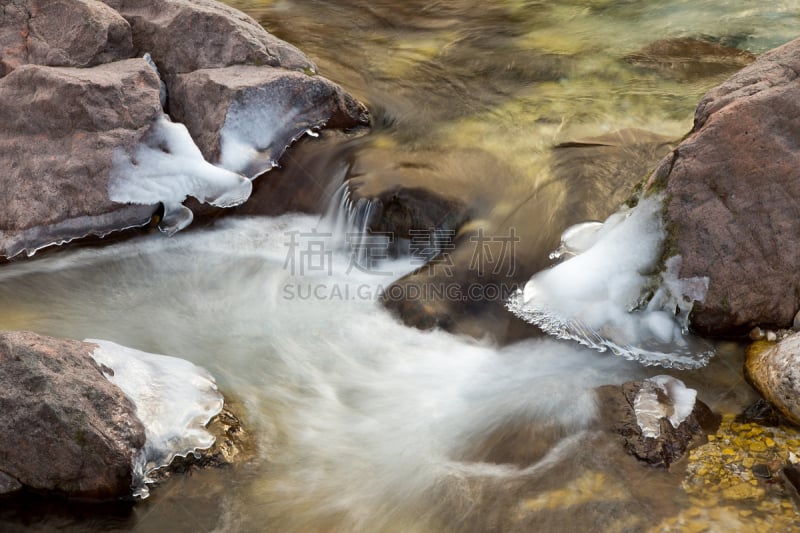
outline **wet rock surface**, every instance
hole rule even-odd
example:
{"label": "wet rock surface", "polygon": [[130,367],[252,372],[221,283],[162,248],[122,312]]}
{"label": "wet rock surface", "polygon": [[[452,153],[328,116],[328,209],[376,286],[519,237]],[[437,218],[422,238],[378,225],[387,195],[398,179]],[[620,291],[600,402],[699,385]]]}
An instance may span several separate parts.
{"label": "wet rock surface", "polygon": [[130,496],[132,477],[132,458],[144,445],[145,437],[144,428],[135,413],[135,406],[122,391],[107,380],[91,356],[95,346],[89,343],[51,338],[28,332],[0,333],[0,472],[6,475],[0,480],[4,491],[21,488],[18,484],[30,490],[90,498],[107,498],[126,497]]}
{"label": "wet rock surface", "polygon": [[154,471],[150,476],[157,485],[176,475],[190,474],[199,470],[211,468],[223,468],[230,467],[235,464],[244,462],[253,457],[254,451],[253,437],[242,420],[241,415],[243,407],[234,401],[227,399],[222,411],[210,420],[207,426],[208,431],[215,436],[215,443],[207,450],[199,450],[194,454],[189,454],[185,457],[176,456],[170,465]]}
{"label": "wet rock surface", "polygon": [[745,373],[749,381],[764,397],[775,408],[792,423],[800,425],[800,333],[796,333],[775,344],[761,341],[755,343],[749,348],[745,366]]}
{"label": "wet rock surface", "polygon": [[[690,415],[676,426],[665,416],[657,421],[659,431],[657,436],[646,436],[640,424],[635,407],[637,403],[637,396],[648,387],[649,380],[625,383],[621,386],[609,385],[597,389],[598,403],[601,407],[601,413],[604,426],[619,436],[627,452],[650,465],[667,468],[684,457],[687,451],[692,447],[700,444],[708,432],[713,431],[718,423],[718,419],[702,401],[696,401]],[[658,400],[667,406],[672,406],[672,400],[663,393]]]}
{"label": "wet rock surface", "polygon": [[680,276],[686,278],[707,276],[710,281],[705,301],[694,306],[691,324],[698,332],[708,335],[744,335],[755,326],[789,327],[800,304],[800,283],[795,273],[800,260],[800,211],[795,200],[800,194],[798,175],[800,152],[796,140],[800,134],[797,118],[800,114],[797,73],[800,69],[800,40],[795,40],[766,54],[705,95],[696,108],[693,129],[683,142],[663,160],[646,185],[651,190],[665,190],[668,200],[665,216],[670,232],[668,253],[682,256]]}

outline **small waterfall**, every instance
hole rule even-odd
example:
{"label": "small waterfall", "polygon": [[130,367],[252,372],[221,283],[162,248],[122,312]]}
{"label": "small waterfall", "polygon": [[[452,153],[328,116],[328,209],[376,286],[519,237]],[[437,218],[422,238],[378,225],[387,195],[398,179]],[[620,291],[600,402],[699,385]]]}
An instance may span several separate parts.
{"label": "small waterfall", "polygon": [[328,208],[320,223],[320,231],[330,234],[334,247],[339,250],[349,250],[354,262],[366,268],[371,268],[384,259],[388,259],[388,249],[393,240],[393,236],[382,233],[374,233],[372,229],[372,218],[376,212],[380,212],[381,207],[379,199],[355,198],[349,181],[345,181],[336,191],[332,197]]}

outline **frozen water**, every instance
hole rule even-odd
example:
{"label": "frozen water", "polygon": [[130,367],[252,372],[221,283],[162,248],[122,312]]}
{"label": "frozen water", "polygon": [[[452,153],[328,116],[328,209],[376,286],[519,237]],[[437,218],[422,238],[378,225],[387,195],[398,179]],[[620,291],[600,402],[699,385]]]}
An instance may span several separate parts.
{"label": "frozen water", "polygon": [[327,120],[314,115],[313,109],[297,108],[293,102],[281,100],[281,92],[271,92],[267,86],[251,89],[232,103],[227,113],[224,125],[220,133],[220,165],[224,168],[252,179],[276,166],[279,158],[290,145],[305,134],[315,135],[313,130],[321,128]]}
{"label": "frozen water", "polygon": [[145,205],[163,203],[165,211],[164,219],[171,222],[160,227],[171,234],[185,227],[192,219],[186,215],[186,209],[180,204],[190,195],[199,200],[220,207],[231,207],[242,203],[249,197],[252,190],[252,183],[243,176],[207,163],[184,125],[171,122],[168,117],[162,116],[152,127],[133,154],[129,154],[121,149],[116,152],[109,189],[109,196],[112,201]]}
{"label": "frozen water", "polygon": [[[681,380],[665,375],[659,375],[645,380],[634,401],[634,409],[639,427],[645,437],[652,438],[660,436],[660,418],[667,418],[673,427],[677,428],[692,412],[694,408],[697,394],[696,390],[687,388]],[[661,391],[661,398],[658,397]]]}
{"label": "frozen water", "polygon": [[608,350],[647,365],[658,365],[670,368],[693,368],[705,365],[713,353],[708,343],[688,334],[688,316],[694,301],[703,301],[708,279],[678,279],[680,257],[674,257],[666,262],[666,271],[655,272],[666,234],[661,217],[662,203],[660,198],[652,197],[641,200],[636,208],[624,209],[608,218],[602,226],[581,226],[564,240],[573,243],[570,249],[578,254],[551,268],[537,274],[507,304],[512,312],[557,337],[571,339],[600,351]]}
{"label": "frozen water", "polygon": [[111,369],[105,376],[122,390],[135,404],[138,416],[145,428],[146,440],[143,452],[134,458],[133,471],[133,482],[134,496],[145,498],[149,493],[146,484],[151,481],[148,476],[152,471],[170,464],[175,456],[185,456],[200,449],[208,449],[216,439],[204,428],[210,419],[219,413],[223,406],[223,399],[217,388],[213,377],[205,370],[185,360],[173,357],[148,353],[129,348],[104,340],[86,339],[99,346],[92,355],[97,363]]}
{"label": "frozen water", "polygon": [[603,222],[591,221],[572,225],[562,233],[560,246],[557,250],[550,254],[550,259],[559,259],[566,255],[576,255],[583,252],[594,244],[598,232],[603,226]]}

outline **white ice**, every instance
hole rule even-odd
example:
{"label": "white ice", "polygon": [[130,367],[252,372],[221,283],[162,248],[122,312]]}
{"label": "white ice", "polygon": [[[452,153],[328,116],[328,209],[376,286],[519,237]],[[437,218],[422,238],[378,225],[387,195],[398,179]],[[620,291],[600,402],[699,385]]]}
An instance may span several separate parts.
{"label": "white ice", "polygon": [[143,141],[131,155],[120,149],[115,152],[111,180],[109,184],[109,196],[112,201],[145,205],[163,203],[165,210],[164,219],[169,222],[161,228],[171,234],[191,223],[191,212],[181,204],[189,195],[201,201],[220,207],[231,207],[242,203],[251,195],[252,183],[245,177],[206,162],[184,125],[172,122],[165,115],[155,122]]}
{"label": "white ice", "polygon": [[313,110],[295,107],[293,102],[281,101],[279,92],[271,93],[268,88],[254,88],[230,105],[220,136],[220,166],[235,173],[243,174],[251,179],[276,166],[279,158],[290,145],[305,134],[316,135],[313,130],[322,127],[327,120],[313,118]]}
{"label": "white ice", "polygon": [[[682,380],[666,375],[659,375],[648,379],[634,400],[634,409],[639,427],[645,437],[652,438],[660,436],[660,418],[667,418],[673,427],[677,428],[692,412],[695,406],[697,391],[686,387]],[[660,401],[656,389],[660,390],[667,398],[667,402]]]}
{"label": "white ice", "polygon": [[[676,368],[691,368],[705,365],[712,354],[710,345],[688,334],[688,316],[694,301],[703,301],[708,279],[678,279],[680,260],[677,256],[667,261],[664,273],[656,271],[666,234],[661,215],[663,203],[659,197],[641,199],[636,208],[622,210],[610,216],[600,228],[594,225],[579,227],[580,243],[569,250],[577,254],[561,263],[532,277],[508,304],[512,312],[557,337],[571,339],[600,351],[608,350],[645,364]],[[575,241],[573,234],[562,241]]]}
{"label": "white ice", "polygon": [[148,353],[119,345],[106,340],[86,339],[99,346],[92,355],[96,362],[112,370],[103,374],[135,403],[137,415],[145,427],[146,440],[144,450],[133,459],[133,484],[134,496],[147,497],[149,493],[146,483],[150,482],[149,474],[158,468],[169,465],[176,456],[183,456],[210,447],[215,439],[205,428],[206,424],[222,410],[223,397],[218,391],[213,377],[204,369],[180,358]]}

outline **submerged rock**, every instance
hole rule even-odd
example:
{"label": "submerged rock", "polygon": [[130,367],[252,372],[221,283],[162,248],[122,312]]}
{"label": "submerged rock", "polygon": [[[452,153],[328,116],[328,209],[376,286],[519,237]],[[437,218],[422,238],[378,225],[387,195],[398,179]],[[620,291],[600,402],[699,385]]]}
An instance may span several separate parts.
{"label": "submerged rock", "polygon": [[[0,333],[0,471],[31,490],[57,493],[90,498],[110,498],[131,496],[133,458],[145,444],[145,429],[137,416],[134,404],[123,392],[104,377],[100,366],[89,356],[96,346],[82,342],[56,339],[27,332]],[[13,480],[6,480],[4,487],[15,487]]]}
{"label": "submerged rock", "polygon": [[113,202],[108,193],[115,150],[134,148],[143,138],[154,120],[162,115],[159,78],[144,59],[130,59],[86,69],[26,65],[0,79],[0,157],[0,196],[4,202],[0,214],[0,256],[12,257],[25,250],[29,254],[46,245],[65,242],[91,234],[102,235],[115,230],[147,224],[158,205],[126,205]]}
{"label": "submerged rock", "polygon": [[800,279],[796,274],[800,261],[800,209],[796,200],[800,195],[800,145],[796,142],[800,134],[800,100],[797,74],[800,70],[800,40],[795,40],[760,57],[757,61],[705,95],[696,109],[693,129],[683,142],[661,162],[646,184],[648,190],[665,190],[668,200],[665,211],[669,234],[669,254],[682,256],[680,278],[709,277],[709,285],[704,303],[694,306],[690,323],[697,332],[709,335],[743,335],[756,326],[789,327],[800,305]]}
{"label": "submerged rock", "polygon": [[659,376],[648,380],[626,383],[621,386],[606,385],[597,390],[604,425],[620,436],[625,448],[630,454],[651,465],[666,468],[683,457],[690,448],[701,443],[707,433],[715,430],[718,420],[708,407],[701,401],[688,402],[688,398],[695,392],[685,388],[679,380],[665,376]]}
{"label": "submerged rock", "polygon": [[747,51],[729,47],[718,43],[692,38],[672,38],[656,41],[635,52],[624,57],[625,61],[636,66],[655,70],[666,76],[681,79],[691,80],[707,76],[713,76],[737,70],[750,64],[755,60],[755,55]]}
{"label": "submerged rock", "polygon": [[800,425],[800,332],[784,339],[776,344],[756,343],[749,349],[745,365],[745,372],[749,381],[764,397],[771,404],[775,407],[790,421],[795,424]]}

